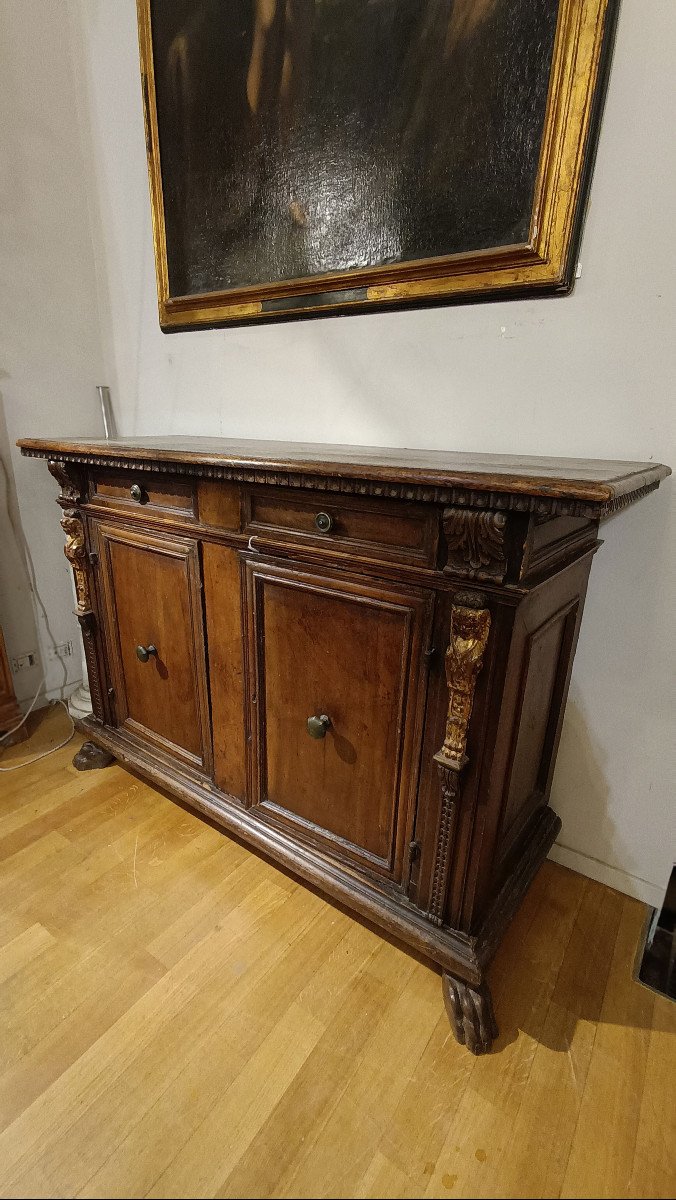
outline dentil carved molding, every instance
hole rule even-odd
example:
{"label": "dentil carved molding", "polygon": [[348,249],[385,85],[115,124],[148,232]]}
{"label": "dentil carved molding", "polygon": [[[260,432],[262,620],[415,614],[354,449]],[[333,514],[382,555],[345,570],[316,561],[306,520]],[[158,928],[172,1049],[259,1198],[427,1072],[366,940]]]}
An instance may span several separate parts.
{"label": "dentil carved molding", "polygon": [[[114,455],[67,451],[57,463],[50,459],[49,470],[59,478],[52,466],[71,470],[76,464],[81,468],[96,466],[119,470],[190,476],[203,479],[262,484],[343,494],[383,497],[462,507],[463,511],[472,510],[499,512],[535,513],[541,516],[569,516],[604,520],[627,505],[639,500],[660,486],[658,479],[605,502],[593,500],[466,487],[375,481],[347,477],[302,473],[279,468],[271,469],[179,461],[138,458],[130,454]],[[53,451],[22,445],[22,456],[48,460]]]}

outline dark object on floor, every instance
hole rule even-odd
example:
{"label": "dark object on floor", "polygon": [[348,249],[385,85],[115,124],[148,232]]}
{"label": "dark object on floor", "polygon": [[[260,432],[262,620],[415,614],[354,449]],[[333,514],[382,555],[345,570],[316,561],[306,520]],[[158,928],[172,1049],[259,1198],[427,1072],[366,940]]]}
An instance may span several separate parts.
{"label": "dark object on floor", "polygon": [[638,971],[638,979],[647,986],[669,998],[676,999],[676,865],[672,870],[663,905],[660,911],[655,908],[653,917],[649,924]]}
{"label": "dark object on floor", "polygon": [[77,770],[81,771],[99,769],[108,766],[114,761],[114,757],[106,751],[102,749],[90,742],[84,742],[81,748],[75,756],[73,760],[73,764]]}

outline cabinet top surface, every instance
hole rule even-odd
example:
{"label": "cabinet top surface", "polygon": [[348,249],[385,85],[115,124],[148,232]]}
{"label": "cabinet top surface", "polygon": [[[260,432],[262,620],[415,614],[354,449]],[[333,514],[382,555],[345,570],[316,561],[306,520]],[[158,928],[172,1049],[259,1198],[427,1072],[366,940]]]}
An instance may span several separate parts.
{"label": "cabinet top surface", "polygon": [[175,464],[180,472],[211,475],[220,467],[224,476],[245,471],[326,477],[336,480],[358,480],[385,485],[409,485],[417,488],[470,489],[474,492],[505,493],[576,500],[604,506],[624,496],[628,500],[655,487],[671,472],[669,467],[657,463],[545,457],[471,454],[457,452],[274,441],[171,436],[107,440],[73,439],[21,439],[18,444],[24,454],[53,459],[125,467]]}

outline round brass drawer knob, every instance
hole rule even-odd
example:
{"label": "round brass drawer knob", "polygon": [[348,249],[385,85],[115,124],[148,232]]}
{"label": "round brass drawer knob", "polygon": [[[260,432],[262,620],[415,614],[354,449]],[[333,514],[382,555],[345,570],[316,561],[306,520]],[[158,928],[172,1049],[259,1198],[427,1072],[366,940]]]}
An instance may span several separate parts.
{"label": "round brass drawer knob", "polygon": [[325,512],[319,512],[315,517],[315,524],[318,530],[323,533],[327,533],[331,531],[334,525],[334,520],[332,516]]}
{"label": "round brass drawer knob", "polygon": [[331,720],[327,715],[312,716],[307,719],[307,733],[314,739],[320,739],[325,738],[327,730],[331,727]]}
{"label": "round brass drawer knob", "polygon": [[157,648],[151,644],[145,648],[142,644],[136,647],[136,655],[139,660],[144,663],[148,661],[151,656],[157,656]]}
{"label": "round brass drawer knob", "polygon": [[135,483],[130,488],[130,494],[132,499],[140,504],[144,498],[144,494],[143,490],[141,486]]}

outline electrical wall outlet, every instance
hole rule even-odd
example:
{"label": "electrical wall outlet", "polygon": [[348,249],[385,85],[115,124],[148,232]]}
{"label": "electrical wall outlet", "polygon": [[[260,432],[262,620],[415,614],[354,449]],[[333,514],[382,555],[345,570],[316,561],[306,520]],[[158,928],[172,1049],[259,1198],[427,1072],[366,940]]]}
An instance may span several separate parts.
{"label": "electrical wall outlet", "polygon": [[16,674],[29,670],[36,665],[37,658],[35,652],[30,652],[23,655],[13,657],[11,661],[12,672]]}
{"label": "electrical wall outlet", "polygon": [[73,656],[73,645],[72,640],[58,645],[49,647],[47,656],[49,661],[53,661],[67,658]]}

